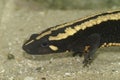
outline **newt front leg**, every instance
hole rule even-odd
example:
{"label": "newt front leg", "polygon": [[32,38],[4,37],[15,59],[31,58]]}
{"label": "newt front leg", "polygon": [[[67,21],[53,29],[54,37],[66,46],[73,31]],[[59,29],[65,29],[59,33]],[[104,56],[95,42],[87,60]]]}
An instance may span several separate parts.
{"label": "newt front leg", "polygon": [[90,34],[92,35],[88,36],[87,41],[87,46],[85,46],[84,53],[84,61],[83,62],[84,66],[88,66],[88,64],[89,64],[93,61],[94,57],[94,55],[97,49],[99,48],[100,44],[100,35],[95,33],[96,34]]}

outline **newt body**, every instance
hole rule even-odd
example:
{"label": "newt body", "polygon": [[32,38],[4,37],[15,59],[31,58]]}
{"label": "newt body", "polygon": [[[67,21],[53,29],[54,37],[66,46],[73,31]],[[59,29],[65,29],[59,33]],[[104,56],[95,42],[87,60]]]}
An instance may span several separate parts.
{"label": "newt body", "polygon": [[92,62],[94,54],[98,48],[102,47],[115,46],[120,46],[120,11],[115,11],[111,12],[101,13],[96,15],[81,19],[70,22],[55,26],[55,27],[48,28],[48,29],[44,31],[39,34],[35,34],[31,35],[30,39],[28,40],[24,43],[22,48],[28,53],[31,54],[43,55],[44,54],[58,53],[68,51],[72,51],[74,57],[77,53],[78,54],[81,56],[83,55],[84,56],[84,60],[83,62],[85,66],[88,64],[90,64]]}

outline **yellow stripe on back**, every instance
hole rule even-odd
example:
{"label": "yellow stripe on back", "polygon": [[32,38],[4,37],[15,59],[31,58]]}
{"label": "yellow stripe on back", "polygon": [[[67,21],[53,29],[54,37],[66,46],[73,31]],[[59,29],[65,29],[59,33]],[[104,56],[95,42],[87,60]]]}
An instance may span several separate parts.
{"label": "yellow stripe on back", "polygon": [[98,18],[92,19],[83,23],[79,25],[74,26],[74,28],[69,27],[65,29],[64,33],[59,33],[59,34],[55,36],[51,36],[50,35],[49,40],[59,40],[64,39],[75,34],[76,33],[78,32],[76,31],[85,30],[86,28],[93,27],[95,25],[96,25],[109,20],[119,20],[120,18],[120,13],[115,13],[117,14],[111,14],[100,16],[96,17]]}

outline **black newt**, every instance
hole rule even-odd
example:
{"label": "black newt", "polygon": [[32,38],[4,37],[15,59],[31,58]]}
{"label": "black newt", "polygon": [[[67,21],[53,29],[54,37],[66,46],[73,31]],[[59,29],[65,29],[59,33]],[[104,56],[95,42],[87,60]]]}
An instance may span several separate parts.
{"label": "black newt", "polygon": [[101,47],[116,46],[120,46],[120,11],[115,11],[111,12],[106,12],[98,14],[88,17],[80,19],[70,22],[55,26],[47,29],[40,33],[36,34],[32,34],[30,38],[23,44],[22,48],[28,53],[34,55],[41,55],[54,53],[58,53],[68,51],[72,51],[74,56],[78,54],[81,56],[83,55],[84,56],[84,60],[83,62],[84,66],[86,66],[92,62],[93,58],[94,55],[97,49]]}

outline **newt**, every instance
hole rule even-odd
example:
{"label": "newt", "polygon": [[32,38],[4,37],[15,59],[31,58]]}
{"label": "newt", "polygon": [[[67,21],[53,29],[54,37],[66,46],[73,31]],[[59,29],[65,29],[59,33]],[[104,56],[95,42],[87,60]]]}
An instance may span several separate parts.
{"label": "newt", "polygon": [[107,11],[109,12],[105,12],[94,15],[76,20],[62,24],[52,27],[49,28],[45,30],[40,33],[36,34],[32,34],[28,40],[22,45],[23,50],[32,55],[43,55],[47,54],[60,53],[68,51],[69,52],[73,52],[73,56],[79,55],[80,56],[84,56],[83,64],[86,66],[92,62],[94,58],[94,56],[97,50],[102,47],[116,46],[120,46],[120,11]]}

